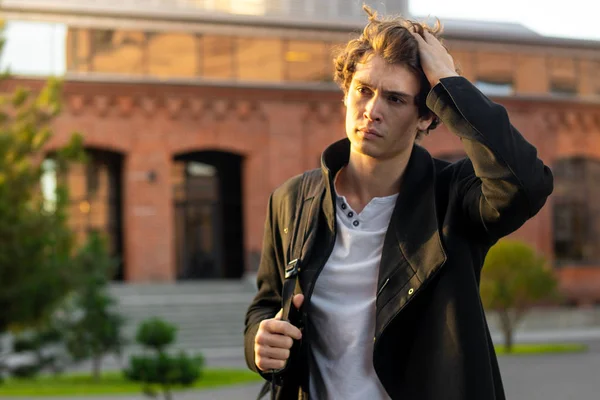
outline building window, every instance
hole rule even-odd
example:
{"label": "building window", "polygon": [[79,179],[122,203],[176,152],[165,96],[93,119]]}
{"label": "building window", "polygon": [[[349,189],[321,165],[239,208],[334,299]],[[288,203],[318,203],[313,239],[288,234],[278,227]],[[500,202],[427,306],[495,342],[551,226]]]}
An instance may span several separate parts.
{"label": "building window", "polygon": [[485,94],[491,96],[510,96],[514,94],[514,86],[512,82],[507,82],[487,80],[480,79],[475,82],[475,86]]}
{"label": "building window", "polygon": [[566,159],[561,159],[554,165],[555,188],[553,196],[553,217],[554,227],[553,231],[555,256],[558,265],[565,264],[600,264],[600,190],[595,182],[600,181],[600,160],[581,157],[573,157]]}
{"label": "building window", "polygon": [[234,78],[234,62],[235,38],[226,36],[216,36],[206,35],[201,38],[201,46],[202,51],[201,62],[202,67],[201,72],[204,77],[213,78],[230,79]]}
{"label": "building window", "polygon": [[200,69],[200,53],[198,47],[198,39],[194,34],[180,33],[168,33],[154,33],[148,34],[148,41],[147,45],[148,53],[147,57],[148,67],[148,74],[152,76],[169,77],[193,77],[197,76]]}
{"label": "building window", "polygon": [[331,76],[330,59],[326,43],[313,41],[301,41],[291,40],[286,42],[285,59],[285,79],[291,81],[319,81],[330,80],[329,75]]}
{"label": "building window", "polygon": [[553,81],[550,85],[550,92],[552,95],[563,96],[573,96],[577,95],[577,88],[573,82],[561,81]]}
{"label": "building window", "polygon": [[71,28],[68,34],[67,59],[68,71],[147,76],[165,78],[190,78],[201,77],[212,79],[258,82],[282,82],[286,81],[303,82],[331,82],[332,76],[333,43],[323,41],[288,40],[269,37],[242,37],[166,32],[143,32],[116,30],[100,30]]}
{"label": "building window", "polygon": [[548,72],[550,83],[549,85],[551,94],[561,96],[572,96],[577,94],[577,70],[578,65],[577,60],[572,58],[550,57],[548,60]]}
{"label": "building window", "polygon": [[588,228],[586,224],[586,207],[585,203],[560,199],[555,202],[554,219],[554,243],[555,253],[557,260],[561,260],[575,262],[583,262],[585,259],[585,238]]}
{"label": "building window", "polygon": [[[6,20],[2,27],[3,45],[0,60],[0,68],[3,72],[8,67],[12,74],[40,76],[63,76],[67,67],[66,62],[66,43],[65,39],[67,28],[66,24],[58,23],[42,22],[19,20]],[[2,15],[3,19],[9,17]]]}
{"label": "building window", "polygon": [[[106,236],[109,253],[118,258],[120,263],[117,273],[116,279],[123,279],[122,256],[123,252],[122,243],[121,181],[122,159],[121,154],[105,151],[87,150],[88,160],[85,164],[77,163],[71,164],[66,172],[60,178],[67,186],[69,197],[69,225],[74,232],[77,245],[83,245],[91,232],[98,232]],[[45,186],[52,187],[52,183],[48,182]]]}
{"label": "building window", "polygon": [[42,173],[40,185],[43,201],[43,207],[46,212],[50,213],[54,213],[56,209],[57,195],[57,164],[55,160],[49,157],[42,162]]}
{"label": "building window", "polygon": [[257,81],[283,81],[283,41],[278,38],[263,38],[239,37],[236,41],[236,76],[238,80]]}
{"label": "building window", "polygon": [[176,161],[173,166],[172,174],[175,205],[175,231],[177,274],[178,279],[216,278],[221,276],[220,244],[220,225],[219,179],[217,169],[213,166],[195,161]]}
{"label": "building window", "polygon": [[109,73],[133,74],[140,75],[145,74],[145,59],[146,35],[142,32],[118,30],[94,30],[91,36],[93,57],[92,62],[92,68],[94,72]]}
{"label": "building window", "polygon": [[74,72],[88,72],[91,70],[92,60],[90,30],[84,29],[79,29],[69,28],[67,35],[67,48],[66,52],[67,64],[67,70]]}

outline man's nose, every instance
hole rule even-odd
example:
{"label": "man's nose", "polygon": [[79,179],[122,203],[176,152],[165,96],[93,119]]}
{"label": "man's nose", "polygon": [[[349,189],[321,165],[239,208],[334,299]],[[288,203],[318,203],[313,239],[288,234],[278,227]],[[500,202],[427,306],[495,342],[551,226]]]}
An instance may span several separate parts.
{"label": "man's nose", "polygon": [[382,118],[381,111],[381,100],[379,96],[375,95],[367,102],[363,116],[367,119],[371,121],[375,121],[380,122]]}

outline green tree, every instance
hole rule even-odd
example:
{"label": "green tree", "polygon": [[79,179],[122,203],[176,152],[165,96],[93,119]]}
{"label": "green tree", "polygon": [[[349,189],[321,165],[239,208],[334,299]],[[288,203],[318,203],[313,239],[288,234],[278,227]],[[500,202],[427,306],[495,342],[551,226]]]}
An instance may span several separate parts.
{"label": "green tree", "polygon": [[[64,187],[58,185],[54,198],[50,203],[42,194],[40,183],[48,164],[41,162],[46,156],[45,148],[52,136],[51,123],[59,115],[61,106],[61,82],[57,79],[50,79],[42,89],[36,92],[23,88],[10,89],[12,84],[8,72],[0,75],[0,335],[11,329],[23,329],[37,324],[47,318],[54,308],[74,286],[75,267],[71,259],[73,236],[67,224],[67,193]],[[70,160],[81,159],[81,135],[73,135],[71,142],[56,153],[54,165],[58,174],[65,168]]]}
{"label": "green tree", "polygon": [[70,321],[66,323],[66,339],[67,347],[75,361],[92,359],[92,373],[95,380],[99,380],[101,371],[101,364],[104,356],[112,353],[120,357],[125,340],[121,330],[125,320],[116,310],[117,300],[108,293],[108,285],[116,270],[119,261],[109,255],[105,239],[99,234],[94,232],[88,236],[88,240],[75,257],[75,262],[81,272],[82,280],[71,301]]}
{"label": "green tree", "polygon": [[166,400],[172,400],[171,388],[176,385],[190,386],[201,376],[203,361],[202,356],[189,357],[184,352],[180,352],[176,357],[167,353],[166,348],[175,341],[176,333],[176,327],[169,323],[157,318],[151,318],[141,323],[137,330],[136,341],[143,346],[150,352],[140,356],[131,356],[129,368],[124,371],[125,376],[130,380],[142,382],[144,393],[155,398],[156,393],[151,385],[160,385]]}
{"label": "green tree", "polygon": [[514,330],[529,309],[539,302],[556,298],[557,292],[557,281],[552,272],[546,266],[544,258],[536,253],[531,247],[524,243],[512,240],[502,240],[491,248],[485,260],[481,280],[481,297],[485,308],[497,312],[504,337],[505,348],[508,353],[512,350]]}

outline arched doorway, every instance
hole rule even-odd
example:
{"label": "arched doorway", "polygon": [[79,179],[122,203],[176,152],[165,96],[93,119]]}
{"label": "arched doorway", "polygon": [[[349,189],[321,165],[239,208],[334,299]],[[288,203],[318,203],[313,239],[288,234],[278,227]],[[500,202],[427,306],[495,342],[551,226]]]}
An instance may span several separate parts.
{"label": "arched doorway", "polygon": [[555,182],[553,195],[553,232],[555,259],[558,266],[565,264],[570,265],[600,265],[600,185],[600,160],[581,156],[558,159],[554,164],[553,171]]}
{"label": "arched doorway", "polygon": [[68,223],[75,236],[76,245],[80,246],[84,244],[89,234],[93,232],[101,233],[106,239],[109,253],[119,262],[113,280],[123,280],[124,275],[122,213],[122,181],[123,155],[119,153],[105,150],[86,148],[85,152],[87,157],[87,163],[71,163],[67,169],[58,177],[52,155],[48,155],[45,165],[45,172],[42,178],[42,189],[46,198],[52,198],[52,192],[56,187],[57,179],[64,183],[68,191]]}
{"label": "arched doorway", "polygon": [[216,151],[203,151],[176,155],[172,172],[174,197],[175,236],[177,279],[182,280],[207,279],[234,279],[243,277],[244,263],[242,196],[242,157],[235,154]]}

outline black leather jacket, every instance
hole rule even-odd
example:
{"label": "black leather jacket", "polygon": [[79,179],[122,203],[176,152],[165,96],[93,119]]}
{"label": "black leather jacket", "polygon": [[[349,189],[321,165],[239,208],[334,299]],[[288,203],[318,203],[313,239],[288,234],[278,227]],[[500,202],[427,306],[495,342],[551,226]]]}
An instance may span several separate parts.
{"label": "black leather jacket", "polygon": [[[517,229],[540,210],[553,190],[553,179],[550,169],[538,158],[536,149],[511,125],[505,108],[491,101],[463,77],[443,78],[429,93],[426,103],[451,132],[460,137],[468,157],[453,164],[435,159],[422,147],[415,145],[401,184],[400,192],[383,246],[376,302],[376,320],[373,361],[378,377],[392,399],[445,400],[488,400],[505,398],[497,361],[479,294],[480,273],[487,251],[496,241]],[[349,161],[349,140],[340,140],[323,151],[321,169],[310,173],[321,175],[322,195],[312,201],[319,201],[316,214],[304,216],[308,219],[307,241],[310,247],[310,256],[302,261],[299,290],[307,296],[296,321],[304,330],[302,342],[296,345],[288,369],[277,379],[281,385],[277,397],[281,399],[307,399],[309,372],[307,359],[311,336],[319,327],[310,325],[310,295],[320,271],[332,251],[336,233],[333,176]],[[294,177],[275,190],[269,201],[261,261],[257,276],[258,292],[246,313],[245,350],[248,367],[259,373],[254,362],[254,339],[260,320],[273,317],[281,307],[281,291],[284,268],[288,261],[289,231],[286,227],[292,225],[300,177]]]}

